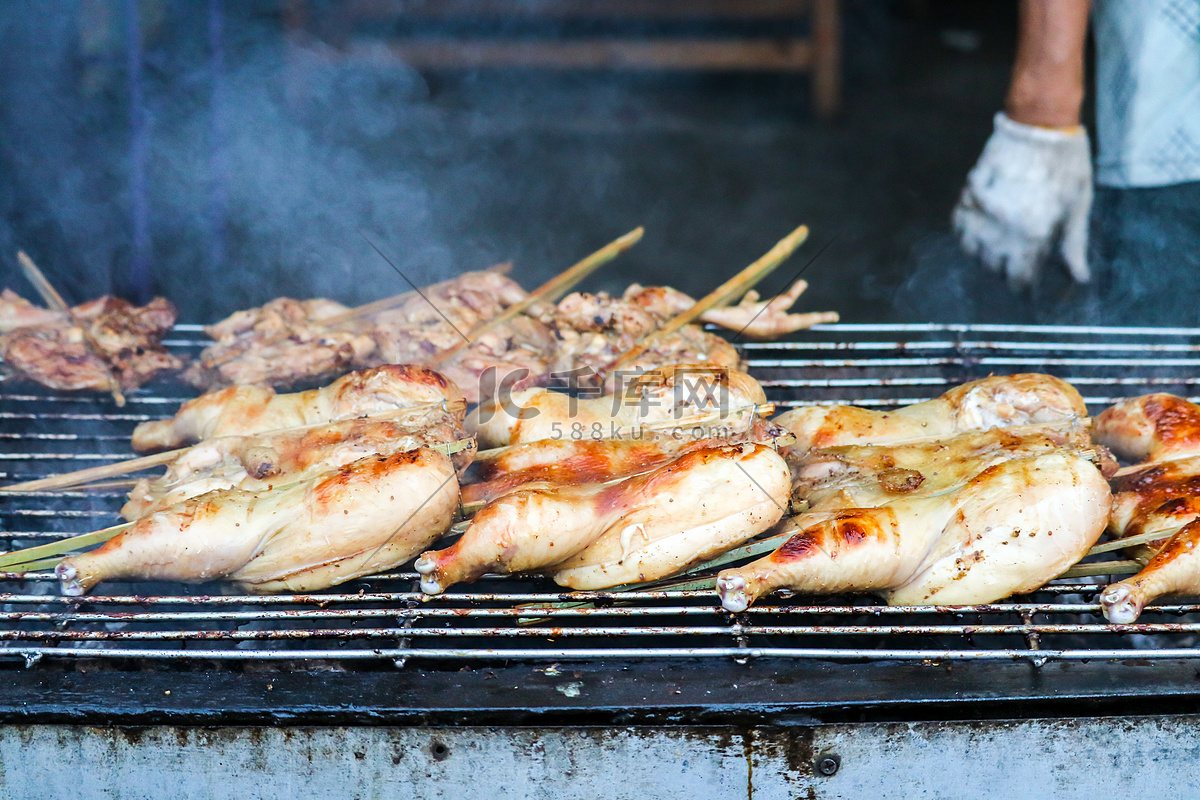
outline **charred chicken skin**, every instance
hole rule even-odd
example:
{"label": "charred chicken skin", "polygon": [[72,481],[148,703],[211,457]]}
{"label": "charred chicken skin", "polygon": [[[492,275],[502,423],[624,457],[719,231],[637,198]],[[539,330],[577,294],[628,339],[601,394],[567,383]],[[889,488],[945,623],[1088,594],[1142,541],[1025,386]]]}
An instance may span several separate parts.
{"label": "charred chicken skin", "polygon": [[593,589],[666,577],[747,540],[777,522],[783,514],[789,483],[788,469],[780,456],[768,446],[748,445],[699,449],[649,472],[609,484],[547,485],[506,494],[479,510],[462,538],[445,550],[425,552],[416,562],[423,591],[436,595],[455,583],[474,581],[488,572],[544,572],[559,583],[576,589]]}
{"label": "charred chicken skin", "polygon": [[1163,537],[1126,548],[1126,553],[1146,565],[1136,575],[1107,587],[1098,597],[1107,619],[1115,623],[1133,623],[1147,604],[1162,596],[1200,594],[1200,553],[1196,553],[1200,530],[1200,406],[1170,394],[1153,394],[1124,401],[1102,412],[1095,420],[1094,433],[1097,440],[1124,458],[1142,463],[1121,471],[1112,481],[1114,496],[1109,531],[1119,539],[1161,532]]}
{"label": "charred chicken skin", "polygon": [[64,559],[55,570],[65,595],[82,595],[101,581],[121,579],[161,579],[195,583],[225,578],[252,592],[312,591],[396,566],[413,557],[448,529],[459,498],[454,466],[444,454],[430,449],[419,449],[387,456],[372,456],[299,483],[257,492],[233,489],[213,491],[141,518],[96,550]]}
{"label": "charred chicken skin", "polygon": [[427,368],[409,365],[390,365],[349,374],[325,387],[291,394],[279,394],[267,386],[236,386],[203,395],[185,403],[172,418],[139,424],[133,434],[133,448],[141,453],[169,449],[217,436],[246,435],[344,420],[426,404],[443,403],[446,410],[463,409],[465,401],[456,387],[440,374]]}

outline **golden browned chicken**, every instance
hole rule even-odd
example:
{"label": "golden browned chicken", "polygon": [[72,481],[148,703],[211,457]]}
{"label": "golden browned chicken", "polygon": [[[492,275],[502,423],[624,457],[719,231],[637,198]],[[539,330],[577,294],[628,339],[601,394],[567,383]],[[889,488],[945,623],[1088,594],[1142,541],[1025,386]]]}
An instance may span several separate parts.
{"label": "golden browned chicken", "polygon": [[408,365],[388,365],[348,374],[325,387],[291,394],[279,394],[267,386],[236,386],[203,395],[185,403],[171,419],[141,423],[135,430],[132,442],[135,450],[145,452],[169,449],[217,436],[244,435],[326,423],[432,403],[444,403],[451,412],[465,408],[464,398],[455,386],[438,373],[424,367]]}
{"label": "golden browned chicken", "polygon": [[395,566],[413,557],[449,529],[458,500],[458,483],[450,458],[435,450],[419,449],[388,456],[372,456],[313,478],[259,492],[230,489],[210,492],[140,519],[96,550],[64,559],[55,570],[65,595],[81,595],[101,581],[134,578],[201,582],[225,578],[252,592],[312,591]]}
{"label": "golden browned chicken", "polygon": [[572,441],[568,439],[535,441],[507,448],[477,465],[480,481],[463,486],[462,494],[464,505],[473,506],[488,502],[531,484],[570,484],[604,482],[650,470],[667,463],[692,450],[751,441],[778,448],[786,446],[792,438],[786,430],[767,420],[757,420],[750,429],[717,439],[676,436],[649,431],[635,438]]}
{"label": "golden browned chicken", "polygon": [[798,450],[862,443],[880,444],[915,439],[948,437],[971,430],[1087,419],[1087,408],[1078,392],[1066,382],[1053,376],[1038,374],[1016,374],[1005,376],[994,376],[955,387],[936,399],[889,411],[877,411],[849,406],[802,407],[782,414],[774,420],[796,434]]}
{"label": "golden browned chicken", "polygon": [[746,566],[721,572],[716,583],[725,609],[739,612],[763,595],[781,587],[812,594],[861,592],[879,595],[892,605],[987,603],[1040,586],[1079,560],[1103,532],[1109,505],[1109,489],[1102,475],[1085,455],[1064,451],[1002,461],[987,467],[965,482],[939,492],[897,492],[876,507],[806,513],[792,520],[797,532],[772,554]]}
{"label": "golden browned chicken", "polygon": [[[1095,462],[1114,467],[1093,449],[1083,424],[1087,409],[1071,387],[1048,376],[1015,376],[1015,388],[993,378],[966,384],[932,401],[885,414],[846,407],[778,417],[776,422],[795,424],[801,443],[787,456],[794,475],[793,508],[804,511],[784,525],[797,532],[769,557],[718,576],[718,590],[727,609],[738,611],[773,589],[788,588],[807,593],[867,592],[880,595],[893,604],[955,604],[988,602],[1041,585],[1080,559],[1103,532],[1111,494]],[[1034,423],[1032,428],[1003,427]]]}
{"label": "golden browned chicken", "polygon": [[1200,594],[1200,553],[1196,552],[1200,528],[1200,406],[1169,394],[1152,394],[1124,401],[1101,413],[1094,422],[1094,438],[1124,458],[1142,463],[1120,471],[1112,482],[1114,497],[1109,532],[1120,538],[1162,533],[1161,537],[1126,548],[1126,554],[1146,565],[1138,574],[1105,588],[1099,599],[1107,619],[1115,623],[1130,623],[1138,618],[1146,604],[1161,596]]}
{"label": "golden browned chicken", "polygon": [[600,397],[580,398],[548,389],[528,389],[482,403],[467,419],[467,429],[476,435],[482,448],[492,448],[546,439],[578,440],[629,437],[645,429],[658,428],[709,439],[712,429],[742,430],[750,426],[767,400],[762,389],[750,375],[731,369],[697,366],[668,366],[638,376],[620,393]]}
{"label": "golden browned chicken", "polygon": [[788,461],[793,473],[793,507],[806,511],[836,511],[880,505],[901,496],[922,496],[939,493],[968,481],[987,468],[1005,461],[1068,451],[1091,457],[1093,453],[1086,428],[1079,424],[1065,423],[1059,426],[1017,431],[999,428],[983,431],[974,431],[943,439],[924,440],[888,445],[850,445],[813,450],[803,455],[789,454]]}
{"label": "golden browned chicken", "polygon": [[578,589],[605,587],[669,576],[750,538],[774,524],[783,514],[789,487],[788,469],[782,458],[768,446],[749,444],[731,447],[706,448],[689,453],[653,471],[608,484],[550,485],[523,489],[497,499],[478,512],[460,540],[445,550],[426,552],[415,562],[424,592],[438,594],[455,583],[474,580],[489,572],[546,572],[562,585]]}
{"label": "golden browned chicken", "polygon": [[470,463],[476,447],[461,427],[461,419],[436,408],[398,420],[375,418],[357,419],[282,432],[210,438],[188,449],[175,460],[160,478],[139,480],[120,513],[130,521],[216,489],[259,491],[309,478],[372,455],[387,455],[433,445],[460,442],[462,447],[450,457],[460,475]]}

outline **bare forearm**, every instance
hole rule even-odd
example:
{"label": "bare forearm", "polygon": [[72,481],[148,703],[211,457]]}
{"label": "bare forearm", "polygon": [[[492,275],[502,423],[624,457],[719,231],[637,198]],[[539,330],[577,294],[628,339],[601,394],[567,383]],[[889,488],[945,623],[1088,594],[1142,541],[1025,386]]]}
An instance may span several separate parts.
{"label": "bare forearm", "polygon": [[1020,29],[1017,53],[1005,111],[1016,122],[1043,127],[1065,128],[1080,125],[1080,110],[1084,94],[1084,54],[1091,0],[1020,0]]}

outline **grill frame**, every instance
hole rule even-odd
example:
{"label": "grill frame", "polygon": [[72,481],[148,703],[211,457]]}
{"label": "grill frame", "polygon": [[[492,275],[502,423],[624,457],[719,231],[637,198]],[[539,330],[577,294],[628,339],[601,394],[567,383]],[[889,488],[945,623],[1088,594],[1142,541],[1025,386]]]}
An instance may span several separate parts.
{"label": "grill frame", "polygon": [[[775,598],[734,616],[718,609],[712,592],[664,591],[573,593],[534,578],[493,579],[432,599],[419,594],[415,572],[397,571],[314,594],[247,597],[213,594],[213,588],[150,584],[113,585],[85,598],[58,598],[48,572],[0,582],[0,662],[129,660],[146,665],[169,662],[373,665],[434,669],[506,663],[535,668],[557,662],[596,662],[599,669],[638,662],[726,664],[822,662],[847,665],[982,663],[992,670],[1009,661],[1038,668],[1050,663],[1189,663],[1200,654],[1189,645],[1200,629],[1200,604],[1174,603],[1148,608],[1145,622],[1121,627],[1104,623],[1092,599],[1094,583],[1063,583],[1011,602],[953,608],[880,606],[858,598]],[[929,324],[821,326],[786,343],[744,344],[744,355],[776,406],[840,402],[889,408],[937,396],[947,387],[994,371],[1046,371],[1077,383],[1093,411],[1123,396],[1162,390],[1196,396],[1200,382],[1185,372],[1200,365],[1200,329]],[[137,421],[171,413],[190,394],[179,387],[135,393],[122,411],[104,397],[72,397],[21,387],[0,386],[0,464],[6,482],[128,457],[127,433]],[[0,536],[19,547],[106,526],[119,504],[120,493],[66,492],[0,498]],[[180,326],[169,345],[186,354],[202,347],[198,326]],[[591,608],[519,610],[517,603],[593,603]],[[520,626],[519,617],[546,617],[538,625]],[[32,443],[41,449],[36,453],[9,446]],[[51,411],[28,412],[24,406],[42,404]]]}

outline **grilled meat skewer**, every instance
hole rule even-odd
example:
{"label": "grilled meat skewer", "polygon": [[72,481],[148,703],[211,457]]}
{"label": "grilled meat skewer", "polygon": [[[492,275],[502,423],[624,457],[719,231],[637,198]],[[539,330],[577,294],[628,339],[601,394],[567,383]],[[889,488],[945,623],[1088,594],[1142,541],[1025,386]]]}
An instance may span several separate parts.
{"label": "grilled meat skewer", "polygon": [[6,290],[0,300],[0,326],[8,331],[0,335],[0,356],[6,368],[21,376],[51,388],[65,391],[88,390],[110,391],[114,379],[122,390],[134,389],[163,373],[178,370],[183,364],[160,343],[175,322],[176,309],[164,298],[155,298],[148,306],[138,307],[118,298],[106,296],[73,307],[70,316],[37,308]]}
{"label": "grilled meat skewer", "polygon": [[140,519],[96,550],[64,559],[55,570],[65,595],[81,595],[102,581],[129,578],[202,582],[217,579],[232,580],[249,592],[312,591],[402,564],[449,529],[458,500],[458,485],[451,459],[436,450],[419,449],[387,456],[372,456],[293,485],[257,492],[230,489],[210,492]]}
{"label": "grilled meat skewer", "polygon": [[503,496],[478,512],[462,538],[445,550],[426,552],[416,562],[423,591],[436,595],[457,582],[472,581],[489,572],[549,572],[558,583],[578,589],[608,587],[632,581],[664,578],[740,543],[770,527],[782,516],[789,483],[787,468],[780,456],[767,446],[750,444],[697,450],[652,471],[612,484],[546,485]]}
{"label": "grilled meat skewer", "polygon": [[462,497],[464,505],[473,506],[486,503],[529,485],[590,483],[610,481],[656,468],[694,450],[742,443],[750,441],[778,448],[791,439],[790,434],[770,421],[757,420],[751,428],[718,438],[695,438],[690,435],[677,436],[648,431],[638,438],[593,440],[547,439],[516,445],[477,465],[480,481],[463,486]]}
{"label": "grilled meat skewer", "polygon": [[724,608],[735,612],[743,610],[758,598],[780,587],[813,594],[864,592],[880,595],[891,605],[987,603],[1043,585],[1080,559],[1104,531],[1109,503],[1109,489],[1102,475],[1085,456],[1067,451],[1013,459],[989,466],[958,488],[931,494],[901,495],[874,508],[858,508],[802,514],[793,521],[799,530],[771,555],[743,567],[722,571],[716,581]]}
{"label": "grilled meat skewer", "polygon": [[852,444],[875,444],[951,436],[971,430],[1087,419],[1087,408],[1078,392],[1066,382],[1052,376],[1040,374],[1017,374],[991,377],[966,383],[947,391],[939,398],[889,411],[877,411],[849,406],[814,406],[798,408],[780,415],[775,420],[797,436],[796,449],[802,452],[809,449]]}
{"label": "grilled meat skewer", "polygon": [[259,491],[309,478],[371,455],[389,455],[432,445],[463,441],[468,445],[450,457],[460,475],[470,463],[475,447],[461,426],[461,418],[438,409],[431,409],[423,415],[398,421],[378,418],[356,419],[302,429],[244,436],[220,437],[206,440],[188,449],[159,478],[139,480],[120,513],[127,519],[133,520],[216,489]]}
{"label": "grilled meat skewer", "polygon": [[1109,531],[1120,539],[1162,532],[1162,537],[1126,548],[1126,554],[1145,565],[1140,572],[1103,590],[1098,599],[1108,620],[1115,623],[1133,623],[1147,604],[1162,596],[1200,594],[1200,467],[1200,406],[1170,394],[1151,394],[1123,401],[1099,414],[1094,423],[1094,437],[1119,455],[1142,463],[1120,471],[1112,480],[1114,495]]}
{"label": "grilled meat skewer", "polygon": [[236,386],[203,395],[185,403],[172,418],[138,424],[133,435],[133,448],[139,452],[169,449],[216,436],[243,435],[350,419],[374,413],[427,404],[444,403],[447,410],[463,409],[465,401],[457,388],[440,374],[424,367],[408,365],[388,365],[346,375],[326,387],[290,394],[278,394],[271,388],[259,386]]}

